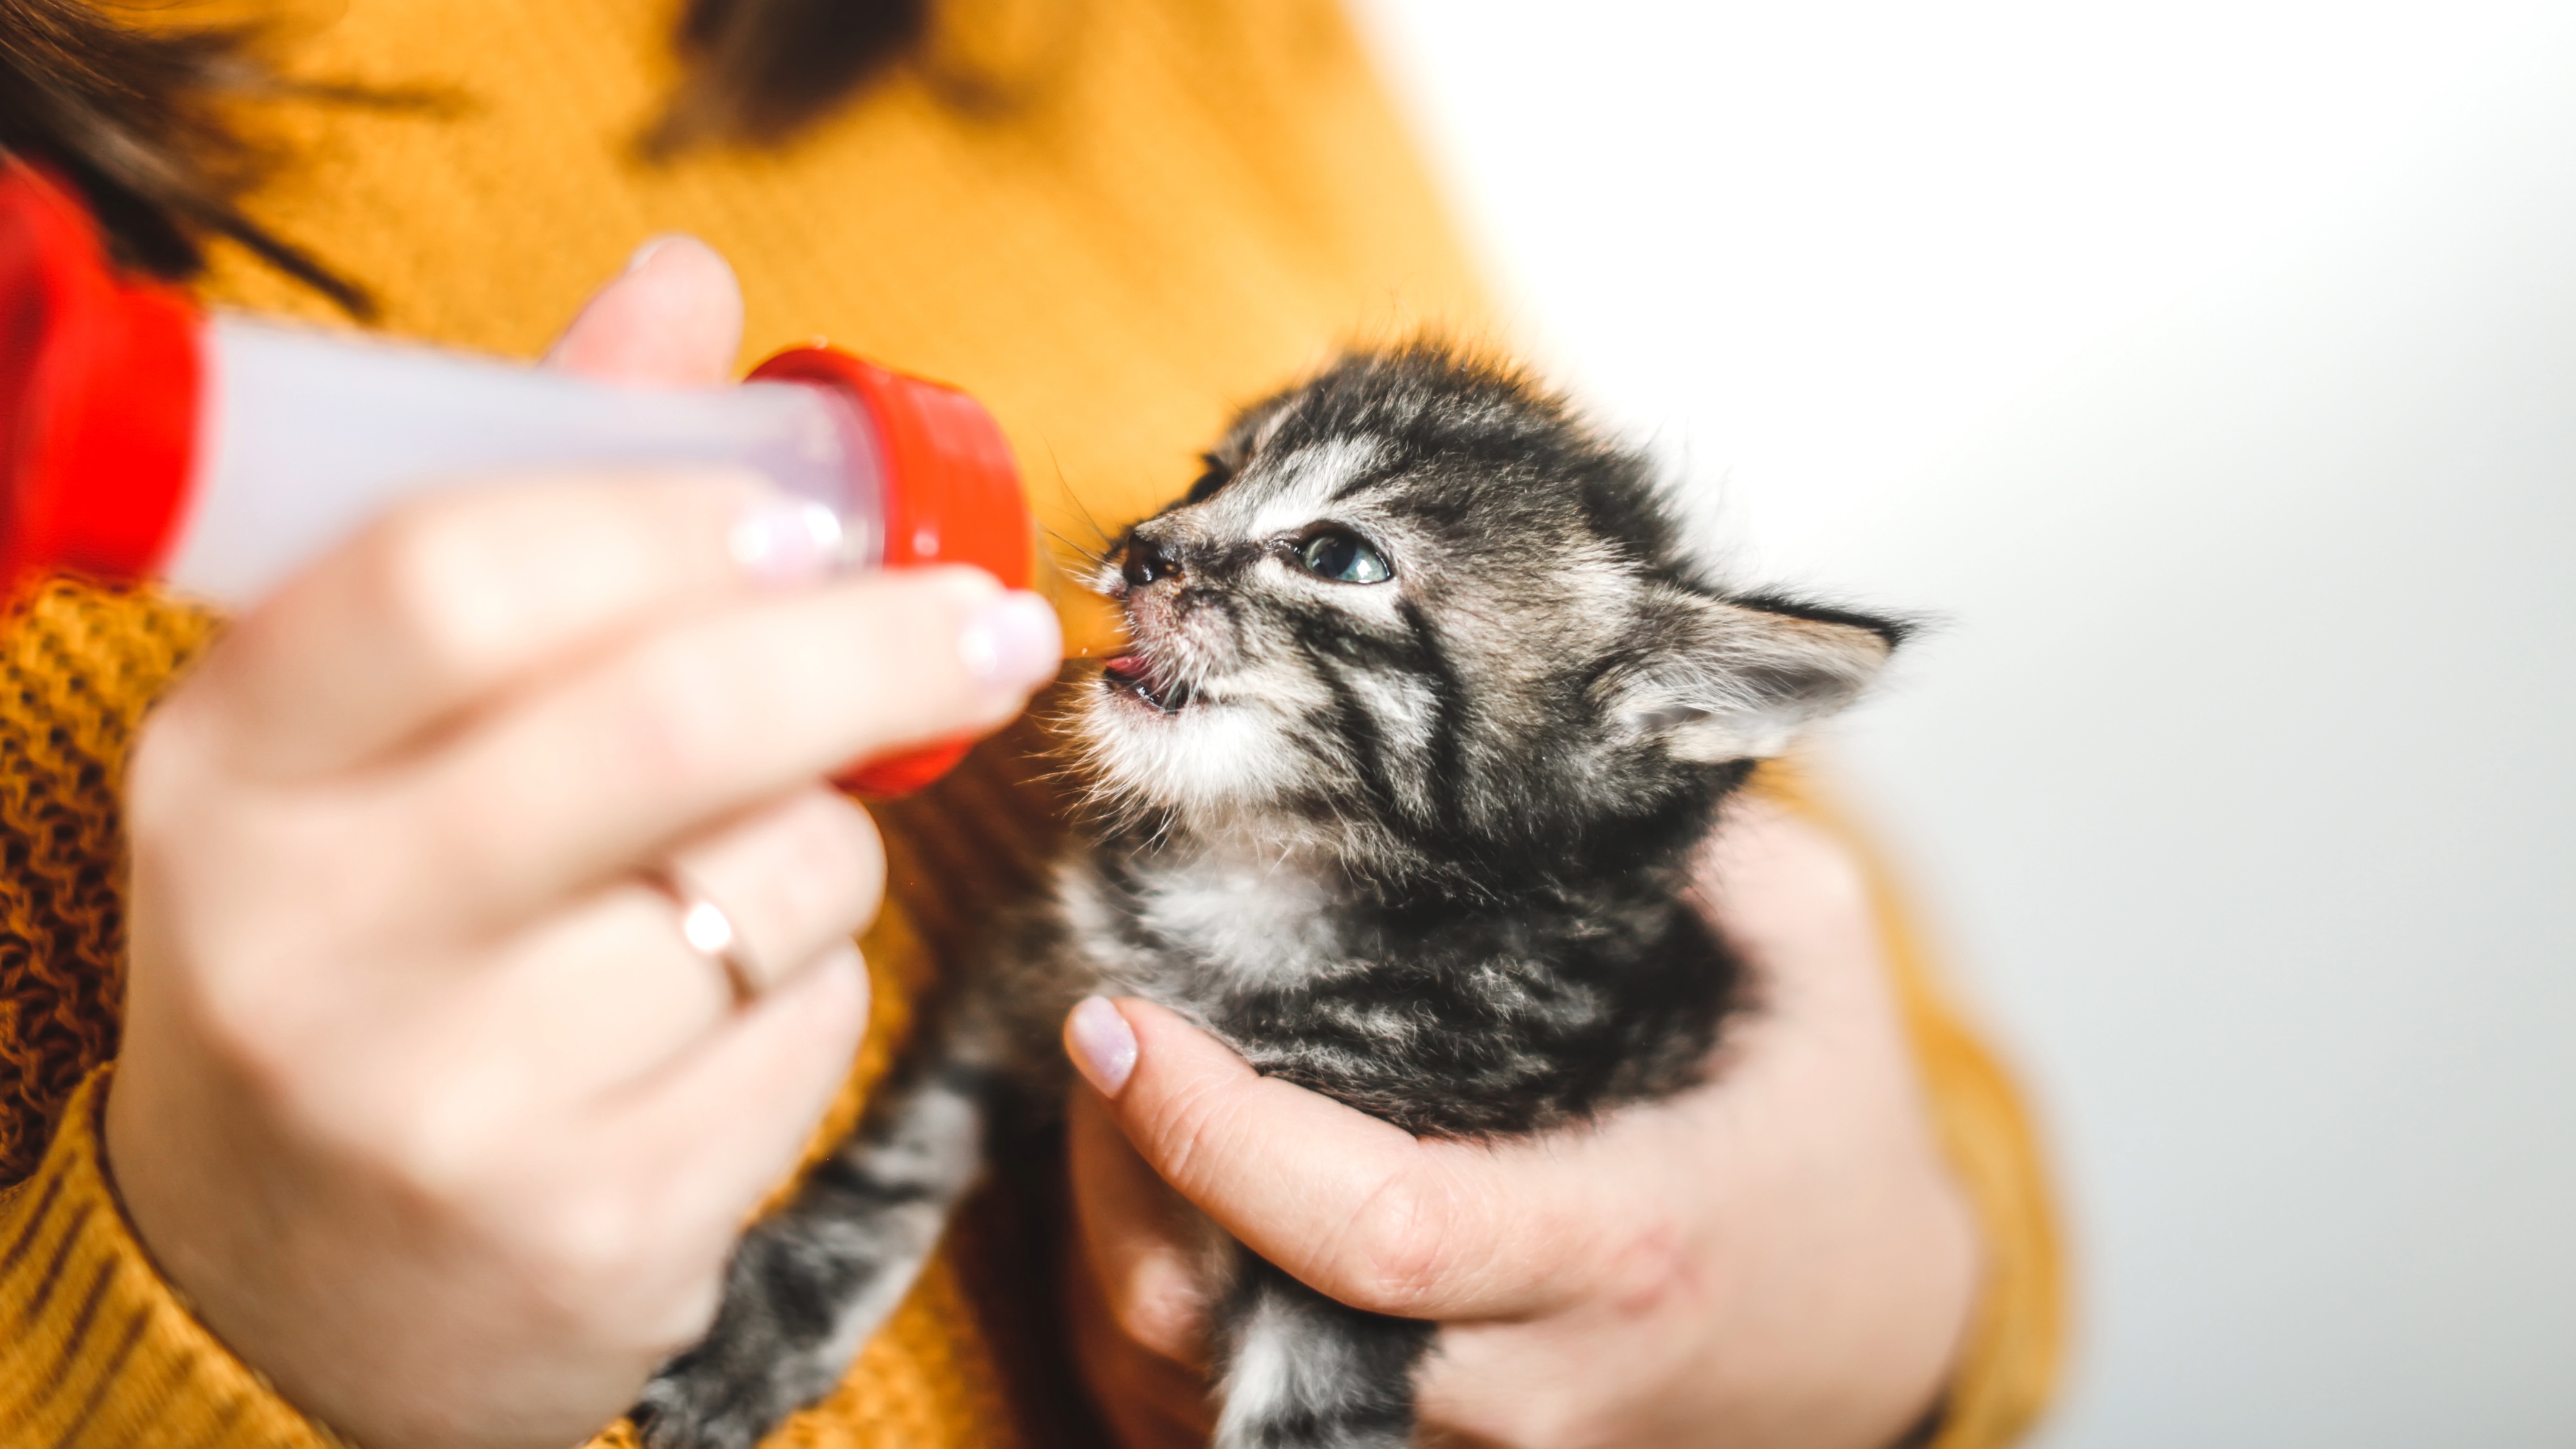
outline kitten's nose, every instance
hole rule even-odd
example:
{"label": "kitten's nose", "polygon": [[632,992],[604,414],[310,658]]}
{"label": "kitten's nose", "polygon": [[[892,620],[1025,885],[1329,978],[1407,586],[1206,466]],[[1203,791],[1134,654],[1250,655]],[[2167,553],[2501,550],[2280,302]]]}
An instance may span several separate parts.
{"label": "kitten's nose", "polygon": [[1178,577],[1182,572],[1181,564],[1157,543],[1141,537],[1130,537],[1121,568],[1122,576],[1130,586],[1141,587],[1165,578]]}

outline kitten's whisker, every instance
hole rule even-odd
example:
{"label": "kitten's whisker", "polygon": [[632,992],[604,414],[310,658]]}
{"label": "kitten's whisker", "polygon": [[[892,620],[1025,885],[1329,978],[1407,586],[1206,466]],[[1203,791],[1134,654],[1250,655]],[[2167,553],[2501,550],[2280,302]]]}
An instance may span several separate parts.
{"label": "kitten's whisker", "polygon": [[1077,555],[1096,567],[1106,567],[1109,562],[1109,555],[1104,551],[1080,543],[1051,527],[1043,529],[1047,536],[1065,549]]}
{"label": "kitten's whisker", "polygon": [[1091,512],[1078,491],[1072,488],[1068,477],[1052,444],[1049,440],[1044,444],[1057,489],[1061,497],[1093,532],[1098,539],[1100,548],[1104,550],[1115,541],[1116,535],[1105,529]]}

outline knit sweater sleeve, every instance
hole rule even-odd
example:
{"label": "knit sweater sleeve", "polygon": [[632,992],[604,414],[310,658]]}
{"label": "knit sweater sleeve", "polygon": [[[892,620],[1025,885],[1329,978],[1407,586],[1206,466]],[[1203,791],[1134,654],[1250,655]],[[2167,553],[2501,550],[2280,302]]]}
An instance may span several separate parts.
{"label": "knit sweater sleeve", "polygon": [[148,706],[215,632],[212,618],[146,592],[103,590],[57,579],[14,599],[0,628],[0,1185],[0,1443],[70,1449],[115,1446],[323,1445],[330,1442],[215,1341],[161,1279],[124,1220],[103,1165],[97,1119],[120,1022],[124,928],[122,845],[115,796],[125,754]]}
{"label": "knit sweater sleeve", "polygon": [[78,1088],[35,1175],[0,1193],[0,1322],[10,1326],[0,1341],[0,1437],[12,1444],[88,1449],[145,1444],[183,1449],[261,1446],[320,1449],[334,1441],[277,1396],[206,1331],[155,1270],[125,1222],[103,1168],[97,1122],[108,1071],[101,1067]]}

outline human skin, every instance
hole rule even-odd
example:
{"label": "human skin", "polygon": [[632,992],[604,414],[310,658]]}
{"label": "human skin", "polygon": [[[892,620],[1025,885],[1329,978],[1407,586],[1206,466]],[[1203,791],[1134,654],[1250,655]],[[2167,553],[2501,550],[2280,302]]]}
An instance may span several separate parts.
{"label": "human skin", "polygon": [[[883,855],[865,814],[822,782],[851,761],[1002,724],[1058,666],[1060,642],[1045,603],[966,569],[829,579],[810,517],[754,477],[693,474],[549,476],[463,489],[392,514],[241,619],[149,720],[131,761],[125,802],[133,855],[129,1007],[104,1129],[109,1164],[136,1233],[204,1322],[298,1406],[369,1449],[531,1449],[577,1442],[626,1407],[655,1365],[704,1331],[739,1224],[788,1170],[846,1075],[866,1018],[866,975],[848,941],[879,905]],[[729,273],[702,245],[678,240],[650,250],[575,321],[553,365],[622,380],[717,384],[735,356],[741,312]],[[729,911],[767,990],[738,1011],[723,971],[683,943],[674,904],[641,874],[669,866]]]}
{"label": "human skin", "polygon": [[1709,1083],[1672,1100],[1618,1110],[1591,1128],[1488,1146],[1426,1141],[1292,1085],[1258,1076],[1234,1053],[1169,1012],[1142,1001],[1086,1002],[1067,1023],[1067,1047],[1093,1088],[1077,1091],[1070,1122],[1077,1241],[1069,1292],[1082,1371],[1127,1449],[1205,1444],[1208,1428],[1205,1319],[1192,1207],[1278,1265],[1343,1302],[1445,1325],[1419,1385],[1427,1443],[1482,1446],[1720,1446],[1730,1449],[1884,1449],[1923,1416],[1953,1365],[1975,1298],[1981,1252],[1969,1207],[1939,1154],[1900,1025],[1875,920],[1853,861],[1817,827],[1756,800],[1735,806],[1699,862],[1700,904],[1754,969],[1756,1007],[1733,1022]]}

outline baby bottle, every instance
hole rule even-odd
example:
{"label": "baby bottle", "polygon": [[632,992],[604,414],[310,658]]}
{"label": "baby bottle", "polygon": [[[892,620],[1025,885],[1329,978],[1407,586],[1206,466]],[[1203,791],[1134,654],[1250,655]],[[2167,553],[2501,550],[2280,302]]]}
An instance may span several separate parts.
{"label": "baby bottle", "polygon": [[[567,465],[738,464],[835,512],[849,566],[970,563],[1021,589],[1031,584],[1034,534],[1010,450],[990,416],[967,394],[816,345],[779,352],[734,388],[653,388],[606,384],[487,358],[200,312],[179,292],[121,277],[107,265],[87,216],[67,192],[22,163],[0,164],[0,592],[53,568],[113,578],[157,576],[174,589],[227,606],[249,603],[398,500],[481,474]],[[851,782],[886,794],[927,784],[963,754],[963,744],[867,766]]]}

